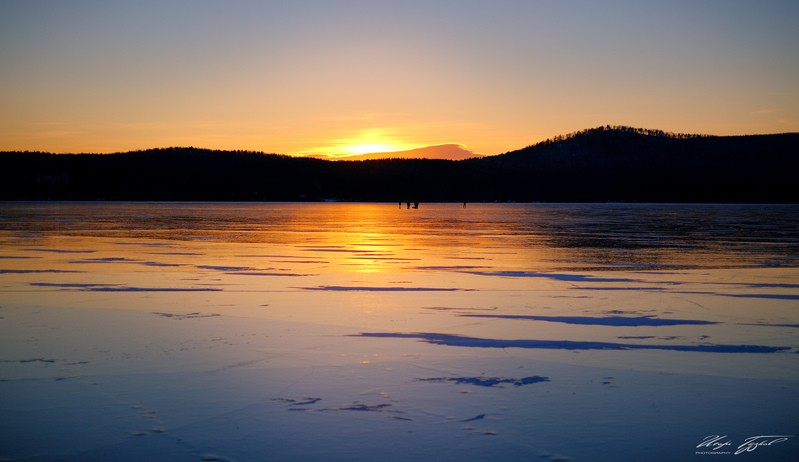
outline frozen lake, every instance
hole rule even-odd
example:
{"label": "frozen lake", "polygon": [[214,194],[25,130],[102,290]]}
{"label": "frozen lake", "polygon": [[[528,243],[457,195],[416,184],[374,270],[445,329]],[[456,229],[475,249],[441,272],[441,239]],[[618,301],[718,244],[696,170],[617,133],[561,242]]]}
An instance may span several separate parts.
{"label": "frozen lake", "polygon": [[373,461],[455,461],[786,460],[799,458],[799,206],[758,205],[532,204],[422,204],[418,210],[392,204],[1,203],[0,208],[0,460]]}

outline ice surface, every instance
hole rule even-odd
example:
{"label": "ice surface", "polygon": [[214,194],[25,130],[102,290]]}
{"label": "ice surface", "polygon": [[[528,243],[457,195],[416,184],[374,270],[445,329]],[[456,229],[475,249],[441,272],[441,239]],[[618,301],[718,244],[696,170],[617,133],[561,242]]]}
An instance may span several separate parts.
{"label": "ice surface", "polygon": [[799,436],[742,455],[702,454],[701,442],[711,435],[726,436],[733,449],[754,435],[798,435],[799,395],[799,214],[794,206],[499,205],[422,204],[417,210],[398,210],[393,204],[32,204],[0,204],[0,460],[391,461],[558,461],[791,460],[799,457]]}

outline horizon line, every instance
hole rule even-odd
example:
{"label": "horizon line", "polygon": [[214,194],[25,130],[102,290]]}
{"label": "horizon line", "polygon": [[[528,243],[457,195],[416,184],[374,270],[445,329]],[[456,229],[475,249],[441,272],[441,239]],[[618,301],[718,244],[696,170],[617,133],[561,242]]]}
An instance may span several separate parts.
{"label": "horizon line", "polygon": [[477,153],[469,150],[466,144],[454,142],[437,143],[406,149],[387,151],[379,151],[341,156],[320,152],[316,153],[311,151],[289,153],[271,152],[263,150],[240,148],[215,148],[190,145],[168,145],[113,151],[77,152],[9,149],[0,150],[0,153],[21,153],[67,155],[106,155],[125,154],[159,150],[182,149],[192,149],[222,152],[241,152],[270,155],[278,155],[291,157],[335,161],[378,154],[387,154],[404,153],[417,150],[446,146],[457,146],[475,154],[475,157],[489,157],[501,155],[529,148],[542,144],[566,140],[579,135],[597,131],[616,131],[631,130],[640,134],[659,133],[666,136],[675,138],[724,137],[736,137],[790,135],[799,134],[799,131],[748,133],[726,135],[672,132],[658,129],[651,129],[626,125],[613,125],[608,124],[555,135],[520,147],[512,148],[494,154]]}

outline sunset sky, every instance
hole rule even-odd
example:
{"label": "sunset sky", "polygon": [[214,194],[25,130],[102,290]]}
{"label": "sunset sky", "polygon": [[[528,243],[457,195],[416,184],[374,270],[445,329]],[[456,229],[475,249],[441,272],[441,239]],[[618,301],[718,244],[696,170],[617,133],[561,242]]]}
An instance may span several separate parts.
{"label": "sunset sky", "polygon": [[481,154],[500,154],[562,133],[608,124],[717,135],[799,132],[799,3],[795,0],[544,1],[534,0],[273,1],[145,0],[3,0],[0,4],[0,150],[38,150],[56,152],[112,152],[171,146],[241,149],[290,154],[349,154],[455,143]]}

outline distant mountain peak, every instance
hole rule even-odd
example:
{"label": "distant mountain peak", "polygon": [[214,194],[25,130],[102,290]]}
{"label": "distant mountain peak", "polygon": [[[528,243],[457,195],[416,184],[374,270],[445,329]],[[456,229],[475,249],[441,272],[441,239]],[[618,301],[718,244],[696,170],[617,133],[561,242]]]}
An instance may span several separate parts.
{"label": "distant mountain peak", "polygon": [[370,153],[345,157],[336,160],[352,160],[359,161],[364,160],[387,159],[411,159],[418,158],[448,160],[461,160],[483,156],[467,149],[462,145],[454,143],[443,144],[424,147],[409,150],[389,152],[382,152]]}

